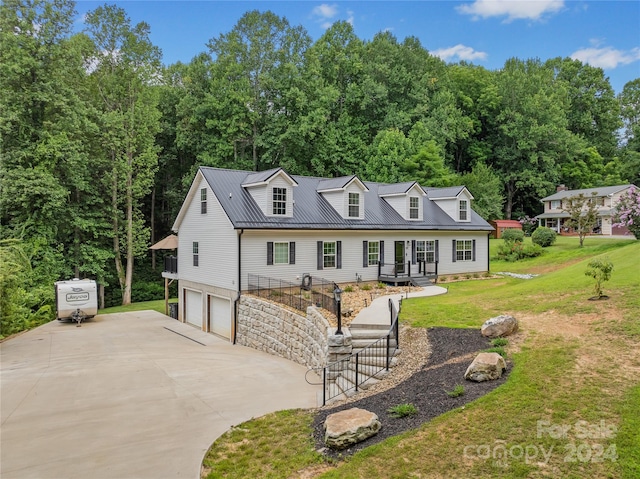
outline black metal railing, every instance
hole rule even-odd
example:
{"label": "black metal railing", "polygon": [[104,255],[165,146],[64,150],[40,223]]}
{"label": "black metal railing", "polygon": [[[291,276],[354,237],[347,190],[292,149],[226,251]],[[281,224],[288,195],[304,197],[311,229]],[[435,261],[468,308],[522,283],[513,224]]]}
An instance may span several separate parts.
{"label": "black metal railing", "polygon": [[[401,298],[397,309],[392,299],[389,299],[391,326],[386,335],[359,351],[343,359],[327,365],[321,371],[322,383],[313,383],[306,378],[310,384],[323,384],[323,406],[327,401],[353,390],[358,391],[366,382],[376,378],[383,371],[388,371],[392,360],[399,346],[399,323],[398,319],[401,307],[402,300]],[[310,371],[317,371],[321,368],[312,368],[307,371],[307,376]]]}
{"label": "black metal railing", "polygon": [[418,275],[431,276],[437,276],[438,272],[438,262],[429,262],[422,260],[416,262],[416,264],[412,264],[410,261],[405,263],[378,263],[378,277],[392,277],[397,278],[410,277]]}
{"label": "black metal railing", "polygon": [[306,275],[300,283],[295,283],[284,280],[252,274],[248,274],[247,293],[289,306],[302,312],[306,312],[308,306],[314,306],[328,310],[335,315],[337,312],[337,308],[333,292],[337,287],[335,283],[322,278]]}
{"label": "black metal railing", "polygon": [[175,256],[165,256],[164,259],[164,272],[175,274],[177,274],[178,270],[178,258]]}

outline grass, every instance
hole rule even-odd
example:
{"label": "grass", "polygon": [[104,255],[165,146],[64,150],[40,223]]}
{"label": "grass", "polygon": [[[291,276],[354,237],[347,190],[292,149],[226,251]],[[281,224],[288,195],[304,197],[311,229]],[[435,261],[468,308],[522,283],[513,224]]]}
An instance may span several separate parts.
{"label": "grass", "polygon": [[[577,248],[577,238],[559,238],[557,244],[547,249],[543,257],[505,265],[492,266],[493,271],[536,272],[541,276],[531,280],[505,278],[449,284],[449,294],[437,297],[409,299],[403,303],[401,320],[415,326],[479,327],[489,317],[508,312],[521,320],[521,333],[507,344],[495,344],[506,349],[513,365],[507,382],[487,395],[459,409],[455,409],[418,428],[365,449],[343,462],[322,464],[310,440],[309,429],[313,416],[312,410],[253,419],[240,427],[253,435],[220,437],[210,452],[204,464],[226,473],[207,477],[319,477],[326,478],[487,477],[640,478],[640,383],[636,377],[640,364],[640,242],[586,238],[584,249]],[[614,264],[612,279],[604,286],[609,301],[589,302],[593,281],[583,274],[590,257],[607,254]],[[616,433],[607,436],[597,433],[602,424]],[[565,437],[552,432],[568,427]],[[314,471],[311,475],[303,476],[301,470]],[[579,431],[592,431],[591,437]]]}
{"label": "grass", "polygon": [[417,408],[411,403],[400,404],[392,407],[387,410],[390,415],[395,418],[401,418],[413,415],[418,412]]}
{"label": "grass", "polygon": [[459,384],[457,385],[456,385],[452,391],[448,391],[447,394],[448,396],[453,398],[458,397],[464,395],[465,391],[464,386]]}
{"label": "grass", "polygon": [[[152,310],[165,314],[165,300],[155,300],[153,301],[139,302],[124,306],[116,306],[103,309],[99,310],[99,314],[105,314],[129,312],[135,311]],[[169,300],[170,303],[178,302],[178,298],[174,298]]]}

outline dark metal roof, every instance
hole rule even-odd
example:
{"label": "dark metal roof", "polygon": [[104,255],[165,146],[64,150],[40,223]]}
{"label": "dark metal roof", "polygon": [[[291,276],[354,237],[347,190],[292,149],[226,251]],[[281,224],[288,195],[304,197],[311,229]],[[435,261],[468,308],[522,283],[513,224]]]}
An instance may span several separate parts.
{"label": "dark metal roof", "polygon": [[362,230],[374,229],[395,230],[431,230],[492,231],[494,228],[472,210],[471,222],[457,223],[427,197],[423,197],[424,221],[408,221],[395,211],[379,194],[379,188],[390,185],[364,182],[369,191],[363,191],[365,214],[364,219],[344,219],[317,190],[324,178],[289,175],[299,184],[293,191],[294,208],[292,217],[271,217],[264,214],[251,195],[242,185],[248,184],[247,177],[254,177],[255,173],[251,172],[207,167],[200,167],[200,171],[210,186],[235,229],[339,229]]}
{"label": "dark metal roof", "polygon": [[381,184],[379,187],[379,192],[380,196],[394,195],[398,195],[407,193],[417,182],[413,181],[411,182],[407,182],[392,184]]}
{"label": "dark metal roof", "polygon": [[345,176],[336,178],[324,179],[320,179],[318,186],[318,191],[324,191],[336,189],[341,189],[347,186],[347,184],[357,175],[352,175],[350,176]]}
{"label": "dark metal roof", "polygon": [[435,199],[454,198],[458,196],[462,191],[466,187],[462,186],[452,186],[454,187],[430,188],[424,188],[425,192],[430,199]]}

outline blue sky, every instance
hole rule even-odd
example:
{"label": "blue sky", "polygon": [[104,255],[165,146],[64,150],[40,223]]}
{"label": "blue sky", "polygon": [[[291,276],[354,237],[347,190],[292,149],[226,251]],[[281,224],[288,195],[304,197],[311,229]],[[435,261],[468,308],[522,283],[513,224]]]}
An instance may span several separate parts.
{"label": "blue sky", "polygon": [[[517,57],[521,59],[538,58],[543,61],[555,57],[572,57],[594,66],[603,68],[616,92],[620,92],[625,83],[640,77],[640,0],[593,1],[589,0],[493,0],[457,1],[295,1],[149,1],[110,1],[125,9],[133,23],[144,21],[150,25],[152,42],[162,50],[164,63],[188,62],[196,55],[207,50],[206,43],[211,39],[230,31],[244,13],[251,10],[270,11],[287,18],[291,25],[302,25],[315,41],[334,22],[342,20],[351,22],[357,37],[370,41],[377,32],[389,30],[401,41],[408,36],[416,36],[427,50],[449,62],[465,60],[492,70],[501,68],[508,58]],[[83,15],[106,2],[79,1],[77,5],[78,17],[75,25],[81,30]]]}

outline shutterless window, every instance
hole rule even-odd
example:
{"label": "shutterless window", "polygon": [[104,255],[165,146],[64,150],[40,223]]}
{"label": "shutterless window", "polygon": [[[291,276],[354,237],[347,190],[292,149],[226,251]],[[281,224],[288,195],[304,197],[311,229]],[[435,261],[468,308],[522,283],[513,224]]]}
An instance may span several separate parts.
{"label": "shutterless window", "polygon": [[551,201],[550,202],[550,209],[560,209],[561,207],[561,201],[559,200],[553,200]]}
{"label": "shutterless window", "polygon": [[419,198],[417,197],[411,197],[409,198],[410,204],[409,212],[410,214],[410,219],[419,219]]}
{"label": "shutterless window", "polygon": [[332,268],[336,267],[336,242],[323,242],[323,268]]}
{"label": "shutterless window", "polygon": [[199,266],[199,243],[197,242],[193,242],[192,250],[193,254],[193,266]]}
{"label": "shutterless window", "polygon": [[274,187],[272,195],[273,203],[273,207],[272,211],[273,215],[286,215],[287,191],[287,189],[285,188]]}
{"label": "shutterless window", "polygon": [[379,262],[379,241],[369,241],[368,244],[368,265],[377,265]]}
{"label": "shutterless window", "polygon": [[466,200],[460,200],[459,205],[459,220],[462,221],[466,221],[468,217],[468,201]]}
{"label": "shutterless window", "polygon": [[349,193],[349,198],[348,196],[349,204],[348,209],[349,213],[349,217],[354,217],[358,218],[360,215],[360,204],[359,206],[360,195],[357,193]]}
{"label": "shutterless window", "polygon": [[274,245],[274,264],[289,264],[289,242],[275,242]]}
{"label": "shutterless window", "polygon": [[206,214],[207,212],[207,189],[203,187],[200,191],[201,195],[201,214]]}
{"label": "shutterless window", "polygon": [[456,240],[456,261],[472,261],[472,240]]}

